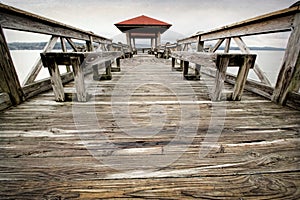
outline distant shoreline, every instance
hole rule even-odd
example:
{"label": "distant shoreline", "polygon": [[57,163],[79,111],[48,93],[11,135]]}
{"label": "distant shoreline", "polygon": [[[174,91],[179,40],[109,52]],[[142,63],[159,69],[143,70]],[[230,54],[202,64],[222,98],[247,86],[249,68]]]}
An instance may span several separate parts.
{"label": "distant shoreline", "polygon": [[[11,43],[8,43],[8,46],[10,50],[43,50],[46,44],[46,42],[36,42],[32,43],[20,42],[15,42]],[[250,47],[249,46],[250,50],[256,50],[273,51],[285,51],[285,48],[269,47]],[[61,49],[61,44],[57,42],[54,48],[55,49]],[[148,47],[148,46],[141,44],[142,45],[137,45],[137,48],[144,48]],[[230,50],[239,50],[239,48],[237,47],[230,47]],[[67,49],[72,49],[70,45],[67,42]],[[85,43],[76,43],[76,45],[81,46],[85,45],[83,44]],[[224,50],[224,47],[220,46],[219,50]]]}

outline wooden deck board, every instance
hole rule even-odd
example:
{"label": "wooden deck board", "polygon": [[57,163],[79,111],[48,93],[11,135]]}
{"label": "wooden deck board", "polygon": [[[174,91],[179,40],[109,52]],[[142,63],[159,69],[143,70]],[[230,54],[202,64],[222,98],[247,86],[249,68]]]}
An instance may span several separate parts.
{"label": "wooden deck board", "polygon": [[[0,113],[0,196],[4,199],[59,199],[140,198],[187,199],[191,198],[214,199],[295,199],[300,198],[300,137],[300,112],[287,107],[282,107],[249,92],[245,92],[240,102],[235,101],[216,103],[211,102],[208,93],[214,82],[211,77],[203,75],[200,81],[185,81],[180,72],[172,72],[170,61],[147,56],[138,56],[131,59],[121,60],[122,71],[113,74],[113,80],[99,82],[86,80],[89,92],[96,95],[86,103],[68,102],[55,102],[53,92],[44,93],[18,106]],[[123,131],[135,132],[135,127],[126,120],[120,128],[118,121],[123,113],[113,109],[113,105],[120,109],[128,107],[132,121],[140,125],[157,128],[159,133],[152,135],[141,129],[141,135],[130,136]],[[218,136],[217,129],[215,134],[206,135],[212,120],[224,120],[222,132],[214,144],[206,143]],[[100,161],[90,152],[101,147],[99,156],[104,159],[106,155],[111,158],[109,165]],[[180,127],[185,127],[186,135],[182,135],[182,140],[171,143]],[[87,111],[79,124],[74,117],[74,109]],[[182,155],[177,159],[165,166],[163,156],[167,152],[169,156]],[[119,169],[125,160],[128,165],[142,161],[135,169]],[[199,152],[203,146],[211,148],[206,157],[200,159]],[[220,114],[214,117],[214,113],[221,109],[220,105],[225,106],[225,115]],[[103,136],[119,147],[113,151]],[[125,94],[131,86],[135,88],[127,100]],[[182,146],[185,141],[191,141],[186,150],[182,151]],[[183,120],[181,114],[184,107],[187,117]],[[225,90],[232,90],[233,86],[225,84]],[[96,114],[99,126],[95,127],[94,118]],[[66,90],[72,90],[73,83],[69,83]],[[171,147],[169,153],[164,149],[169,143]],[[197,123],[196,132],[189,126]],[[196,117],[195,109],[200,111]],[[119,92],[114,94],[117,86]],[[96,111],[94,116],[91,109]],[[194,93],[189,92],[191,87]]]}

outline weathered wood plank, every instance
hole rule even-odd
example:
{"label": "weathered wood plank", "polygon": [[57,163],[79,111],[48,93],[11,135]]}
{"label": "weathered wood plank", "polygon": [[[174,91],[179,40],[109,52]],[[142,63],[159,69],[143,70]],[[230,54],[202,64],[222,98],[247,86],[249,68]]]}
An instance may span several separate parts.
{"label": "weathered wood plank", "polygon": [[242,94],[243,94],[244,86],[246,82],[247,78],[250,68],[253,68],[255,61],[256,57],[254,54],[254,56],[249,55],[244,57],[244,65],[241,67],[239,69],[235,85],[234,84],[234,89],[232,95],[232,100],[241,100]]}
{"label": "weathered wood plank", "polygon": [[211,99],[214,101],[220,101],[221,99],[222,91],[224,87],[224,83],[226,75],[226,71],[229,64],[229,59],[231,59],[227,56],[218,56],[217,60],[217,64],[216,65],[218,69],[217,69],[215,77],[215,81],[214,85]]}
{"label": "weathered wood plank", "polygon": [[1,25],[0,26],[0,72],[1,70],[0,77],[0,90],[3,92],[8,94],[10,98],[11,103],[14,105],[20,104],[24,99],[24,95],[21,87],[19,81],[13,62],[10,53]]}
{"label": "weathered wood plank", "polygon": [[[40,57],[36,60],[36,61],[29,73],[25,78],[23,82],[23,86],[34,82],[39,73],[42,68],[42,61]],[[44,53],[51,51],[54,47],[58,39],[58,37],[54,36],[53,35],[45,46],[43,50],[43,54]]]}
{"label": "weathered wood plank", "polygon": [[[32,98],[33,97],[41,93],[52,89],[51,82],[50,78],[46,78],[27,85],[22,88],[26,99]],[[71,72],[64,74],[61,75],[62,83],[65,84],[73,80],[74,80],[73,73]]]}
{"label": "weathered wood plank", "polygon": [[299,6],[295,6],[293,7],[277,11],[263,15],[259,16],[233,24],[224,26],[210,31],[205,32],[201,32],[188,38],[179,41],[196,41],[197,37],[200,36],[202,41],[206,41],[231,37],[246,36],[251,35],[271,33],[278,32],[286,31],[290,31],[290,29],[293,25],[293,20],[295,14],[300,12]]}
{"label": "weathered wood plank", "polygon": [[11,106],[12,105],[10,99],[9,95],[6,93],[0,93],[0,111],[1,111]]}
{"label": "weathered wood plank", "polygon": [[42,17],[13,7],[2,4],[0,4],[0,23],[3,28],[39,33],[64,37],[72,38],[82,40],[89,40],[91,35],[93,37],[95,42],[105,43],[109,44],[113,41],[104,37],[94,34],[91,32],[85,31],[59,22]]}
{"label": "weathered wood plank", "polygon": [[279,103],[283,105],[286,103],[287,97],[288,92],[298,92],[300,85],[300,12],[295,17],[293,24],[293,29],[290,36],[285,54],[283,60],[282,66],[278,75],[276,84],[274,92],[272,96],[272,101]]}
{"label": "weathered wood plank", "polygon": [[[65,39],[62,37],[60,37],[62,51],[65,52],[67,52],[67,49]],[[70,65],[66,65],[66,68],[67,72],[71,72],[71,70]]]}
{"label": "weathered wood plank", "polygon": [[[266,75],[260,68],[257,64],[255,64],[253,70],[254,68],[254,71],[262,83],[266,84],[267,85],[271,86],[271,84],[267,76]],[[250,54],[250,50],[244,42],[240,37],[234,37],[233,39],[238,46],[242,53]]]}
{"label": "weathered wood plank", "polygon": [[56,62],[55,57],[47,57],[43,55],[45,54],[41,54],[44,67],[47,67],[50,75],[51,83],[53,91],[55,96],[55,100],[59,102],[60,101],[64,101],[65,99],[64,89],[63,86],[62,81],[60,76],[60,72],[58,66]]}
{"label": "weathered wood plank", "polygon": [[[203,142],[206,137],[214,138],[217,134],[206,134],[219,102],[212,102],[207,95],[214,83],[214,78],[202,74],[202,80],[195,82],[188,82],[182,79],[182,73],[170,72],[171,61],[158,59],[153,56],[138,56],[131,59],[120,60],[124,69],[111,80],[100,83],[89,79],[90,89],[95,91],[95,98],[86,103],[72,102],[53,102],[53,92],[44,93],[16,107],[0,113],[0,196],[9,199],[92,199],[115,198],[194,199],[248,199],[297,199],[300,193],[299,187],[299,149],[300,111],[277,105],[250,92],[244,92],[242,102],[227,101],[222,133],[214,145]],[[130,120],[144,128],[150,127],[160,131],[149,138],[142,134],[135,137],[129,136],[133,129],[132,124],[126,124],[122,127],[118,125],[116,115],[124,108],[130,111]],[[100,147],[109,149],[103,135],[108,138],[110,142],[119,147],[109,155],[114,156],[114,164],[110,165],[95,158],[87,148],[96,149]],[[162,168],[149,168],[148,163],[160,163],[169,158],[148,160],[155,152],[163,156],[162,147],[169,144],[173,149],[171,156],[182,153],[179,159]],[[194,131],[189,128],[194,122],[199,123],[193,142],[184,152],[181,148],[181,143],[171,143],[177,135],[180,128],[184,128],[184,133],[179,137],[186,138]],[[79,106],[86,111],[93,107],[98,125],[95,129],[92,121],[93,113],[83,112],[84,124],[79,128],[74,119],[73,106]],[[113,168],[137,162],[140,158],[147,159],[146,163],[140,163],[135,170],[117,170]],[[212,146],[212,150],[205,158],[199,159],[200,145]],[[123,93],[114,91],[118,87],[128,91],[130,84],[134,85],[134,89],[128,101]],[[115,103],[121,107],[114,114],[112,103]],[[201,115],[197,116],[192,114],[195,109],[199,109]],[[232,89],[231,85],[225,83],[223,88]],[[113,100],[113,95],[117,95],[119,102]],[[74,84],[69,84],[64,87],[74,88]],[[190,86],[192,93],[185,88]],[[183,110],[187,116],[182,116]],[[123,132],[127,129],[129,134]],[[218,121],[223,116],[218,116]],[[150,67],[138,67],[146,65]]]}
{"label": "weathered wood plank", "polygon": [[87,95],[84,80],[84,73],[82,67],[79,65],[81,64],[80,59],[79,57],[71,57],[71,63],[73,70],[74,74],[74,78],[76,91],[77,96],[76,96],[78,101],[82,102],[86,102],[87,100]]}

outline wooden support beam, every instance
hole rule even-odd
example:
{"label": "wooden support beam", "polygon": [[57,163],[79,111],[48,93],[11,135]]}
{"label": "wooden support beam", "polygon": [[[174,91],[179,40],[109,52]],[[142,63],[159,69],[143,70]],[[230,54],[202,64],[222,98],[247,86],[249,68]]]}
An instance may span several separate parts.
{"label": "wooden support beam", "polygon": [[120,64],[120,57],[119,57],[115,59],[116,67],[111,67],[111,72],[120,72],[121,71]]}
{"label": "wooden support beam", "polygon": [[214,52],[217,51],[217,50],[223,42],[225,39],[223,38],[221,39],[219,39],[215,45],[211,50],[210,52]]}
{"label": "wooden support beam", "polygon": [[[23,80],[23,85],[26,85],[34,82],[39,73],[42,68],[42,62],[40,56],[36,61],[34,65],[29,73],[26,77],[24,81]],[[51,51],[54,47],[58,39],[58,37],[54,36],[53,35],[45,46],[43,50],[44,53],[47,52]]]}
{"label": "wooden support beam", "polygon": [[225,48],[224,49],[224,53],[228,53],[230,49],[230,46],[231,38],[226,38]]}
{"label": "wooden support beam", "polygon": [[[259,66],[256,64],[255,64],[253,69],[257,76],[260,80],[263,83],[267,85],[271,86],[270,80],[268,78],[263,70],[261,70]],[[233,37],[233,39],[238,46],[242,53],[249,54],[251,53],[249,48],[247,46],[242,39],[243,38],[237,37]]]}
{"label": "wooden support beam", "polygon": [[80,61],[79,57],[71,57],[70,59],[74,74],[74,78],[76,90],[76,93],[77,101],[82,102],[86,102],[87,100],[87,95],[85,87],[84,79],[84,75],[82,67],[80,67],[81,62]]}
{"label": "wooden support beam", "polygon": [[245,55],[244,58],[244,62],[243,64],[239,69],[236,81],[234,87],[232,95],[231,100],[238,101],[240,101],[243,93],[244,88],[250,68],[252,68],[255,62],[256,56],[257,55]]}
{"label": "wooden support beam", "polygon": [[78,50],[75,44],[72,40],[71,38],[66,38],[67,42],[68,42],[75,52],[78,52]]}
{"label": "wooden support beam", "polygon": [[[63,52],[67,52],[67,49],[65,39],[62,37],[60,37],[62,50]],[[66,65],[66,68],[67,72],[71,72],[70,65]]]}
{"label": "wooden support beam", "polygon": [[171,70],[174,71],[175,69],[176,62],[176,58],[172,57],[171,60],[172,65],[171,66]]}
{"label": "wooden support beam", "polygon": [[204,41],[201,41],[201,36],[198,36],[197,41],[197,47],[196,51],[199,52],[203,52],[204,50]]}
{"label": "wooden support beam", "polygon": [[59,69],[55,59],[55,57],[42,57],[43,62],[44,66],[48,68],[51,79],[51,83],[53,91],[55,96],[55,100],[59,102],[63,102],[65,99],[64,89],[60,75]]}
{"label": "wooden support beam", "polygon": [[87,51],[91,52],[94,51],[93,41],[93,37],[91,36],[89,37],[90,39],[86,41],[86,45]]}
{"label": "wooden support beam", "polygon": [[189,63],[188,61],[183,61],[183,76],[184,78],[188,75]]}
{"label": "wooden support beam", "polygon": [[225,55],[220,55],[222,56],[218,56],[216,63],[217,68],[216,72],[215,81],[212,94],[211,94],[212,96],[211,97],[212,101],[219,101],[221,100],[222,90],[224,86],[224,82],[226,78],[226,71],[229,64],[229,57]]}
{"label": "wooden support beam", "polygon": [[272,101],[276,102],[282,105],[286,104],[288,92],[298,92],[300,85],[300,12],[295,17],[293,24],[293,29],[290,35],[287,46],[283,61],[283,63],[278,76],[276,85],[272,97]]}
{"label": "wooden support beam", "polygon": [[8,94],[10,98],[12,105],[16,105],[21,103],[24,99],[24,95],[14,66],[11,55],[4,35],[2,27],[0,25],[0,90],[3,92]]}

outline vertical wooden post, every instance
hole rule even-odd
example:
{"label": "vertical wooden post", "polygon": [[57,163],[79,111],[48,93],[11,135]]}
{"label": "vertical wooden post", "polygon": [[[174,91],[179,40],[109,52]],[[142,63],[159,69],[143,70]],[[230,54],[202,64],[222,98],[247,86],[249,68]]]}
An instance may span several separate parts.
{"label": "vertical wooden post", "polygon": [[98,65],[99,64],[95,65],[92,66],[93,70],[93,80],[99,80],[99,74],[98,69]]}
{"label": "vertical wooden post", "polygon": [[178,71],[182,71],[183,69],[184,64],[183,60],[180,60],[180,69],[179,67]]}
{"label": "vertical wooden post", "polygon": [[76,91],[77,96],[77,100],[80,102],[85,102],[87,101],[87,97],[84,80],[84,74],[82,69],[80,66],[80,62],[79,57],[71,57],[70,59],[74,74],[74,79]]}
{"label": "vertical wooden post", "polygon": [[212,101],[220,101],[221,99],[222,91],[224,84],[225,79],[226,77],[226,73],[227,67],[229,63],[229,57],[225,55],[218,55],[216,65],[217,69],[216,71],[216,75],[215,82],[212,95]]}
{"label": "vertical wooden post", "polygon": [[231,99],[235,101],[240,101],[243,93],[244,88],[250,68],[254,66],[256,55],[245,55],[243,59],[244,59],[243,65],[239,67],[239,69],[236,81],[234,87]]}
{"label": "vertical wooden post", "polygon": [[198,36],[197,41],[197,47],[196,51],[199,52],[203,52],[204,50],[204,41],[201,41],[201,36]]}
{"label": "vertical wooden post", "polygon": [[59,102],[65,100],[65,97],[64,90],[60,74],[59,69],[54,57],[44,57],[44,66],[48,68],[51,80],[51,82],[53,90],[55,96],[55,100]]}
{"label": "vertical wooden post", "polygon": [[120,64],[120,57],[115,59],[116,67],[111,67],[111,72],[120,72],[121,71]]}
{"label": "vertical wooden post", "polygon": [[189,63],[188,61],[183,61],[183,76],[184,78],[188,75]]}
{"label": "vertical wooden post", "polygon": [[8,94],[10,98],[11,103],[14,105],[20,104],[24,99],[24,95],[14,66],[9,50],[3,31],[2,27],[0,25],[0,90]]}
{"label": "vertical wooden post", "polygon": [[229,53],[230,47],[231,38],[226,38],[225,48],[224,49],[224,53]]}
{"label": "vertical wooden post", "polygon": [[[203,52],[204,50],[204,41],[201,41],[201,36],[198,36],[197,41],[197,47],[196,51],[199,52]],[[195,72],[196,80],[200,80],[200,77],[201,65],[197,64],[195,66]]]}
{"label": "vertical wooden post", "polygon": [[[67,49],[65,41],[63,37],[60,37],[62,50],[63,52],[67,52]],[[68,73],[69,72],[71,71],[70,66],[71,65],[66,65],[66,69]]]}
{"label": "vertical wooden post", "polygon": [[93,38],[94,37],[90,36],[89,37],[90,40],[87,40],[86,43],[87,51],[91,52],[94,51],[93,42]]}
{"label": "vertical wooden post", "polygon": [[111,61],[109,60],[110,61],[105,61],[106,73],[107,80],[108,78],[110,80],[112,78],[111,69]]}
{"label": "vertical wooden post", "polygon": [[196,80],[200,80],[200,75],[201,65],[197,64],[195,66],[195,78]]}
{"label": "vertical wooden post", "polygon": [[172,68],[171,68],[173,72],[175,70],[176,58],[173,58],[172,56]]}
{"label": "vertical wooden post", "polygon": [[278,76],[277,81],[272,97],[272,101],[276,102],[282,105],[286,104],[288,93],[292,91],[298,92],[300,85],[300,39],[299,41],[300,35],[300,13],[295,15],[293,25],[293,29],[290,35],[288,42],[286,51],[284,56],[283,63]]}

